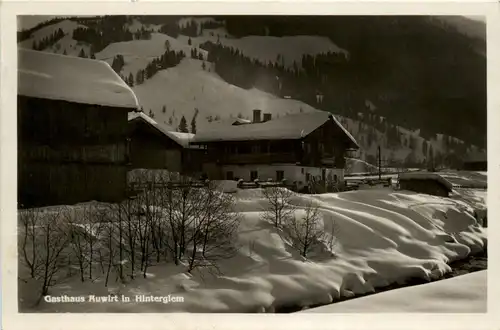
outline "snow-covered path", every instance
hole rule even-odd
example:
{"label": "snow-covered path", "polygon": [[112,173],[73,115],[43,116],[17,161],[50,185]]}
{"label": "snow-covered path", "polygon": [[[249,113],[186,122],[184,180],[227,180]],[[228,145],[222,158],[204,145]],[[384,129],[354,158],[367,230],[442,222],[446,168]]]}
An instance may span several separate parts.
{"label": "snow-covered path", "polygon": [[422,313],[487,313],[487,271],[484,270],[436,282],[393,290],[351,300],[310,309],[302,312],[323,313],[348,313],[352,312],[361,313],[386,312],[401,312],[405,313],[409,312]]}

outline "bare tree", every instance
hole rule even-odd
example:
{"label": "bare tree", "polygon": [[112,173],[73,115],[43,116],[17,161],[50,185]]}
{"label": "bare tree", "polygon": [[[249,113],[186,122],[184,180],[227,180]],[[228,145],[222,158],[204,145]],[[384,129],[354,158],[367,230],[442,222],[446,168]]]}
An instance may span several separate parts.
{"label": "bare tree", "polygon": [[262,190],[264,198],[267,200],[268,205],[263,214],[263,219],[272,222],[276,228],[281,228],[284,222],[285,222],[292,217],[294,212],[295,208],[290,202],[291,202],[293,196],[293,192],[285,188],[278,187],[272,186],[274,187],[267,187]]}
{"label": "bare tree", "polygon": [[[126,259],[128,261],[129,269],[129,278],[134,279],[135,275],[138,240],[138,227],[137,223],[138,211],[135,199],[128,199],[118,205],[117,204],[118,220],[118,251],[120,260],[119,269],[119,275],[122,281],[124,278],[124,272],[123,265]],[[107,235],[110,235],[109,231]]]}
{"label": "bare tree", "polygon": [[42,297],[48,294],[49,288],[57,283],[62,277],[57,275],[62,269],[68,265],[68,251],[66,250],[70,241],[69,231],[63,215],[64,209],[59,208],[52,211],[45,212],[38,210],[22,211],[21,218],[25,232],[20,245],[24,262],[30,270],[30,276],[41,283],[40,294],[37,304],[41,301]]}
{"label": "bare tree", "polygon": [[[147,268],[150,266],[152,256],[156,251],[157,255],[157,260],[159,260],[160,246],[160,242],[163,235],[162,230],[162,226],[163,210],[158,205],[161,200],[160,195],[163,189],[154,187],[145,191],[139,196],[137,201],[141,209],[141,215],[137,217],[138,225],[138,240],[140,251],[140,268],[143,273],[143,276],[146,277]],[[159,180],[155,180],[156,184]]]}
{"label": "bare tree", "polygon": [[87,230],[85,226],[76,222],[76,214],[75,210],[69,210],[65,214],[66,221],[69,227],[70,243],[69,242],[72,252],[72,256],[75,257],[78,264],[81,282],[85,282],[85,270],[89,262],[88,259],[88,247],[86,243],[86,238]]}
{"label": "bare tree", "polygon": [[37,270],[40,264],[39,257],[37,251],[38,251],[36,246],[37,242],[37,228],[41,220],[41,212],[37,210],[33,209],[26,210],[20,211],[20,217],[22,228],[22,233],[23,233],[19,242],[20,244],[20,254],[22,258],[21,260],[29,269],[31,278],[36,278]]}
{"label": "bare tree", "polygon": [[98,207],[92,204],[88,204],[83,207],[83,209],[84,237],[86,241],[88,249],[88,276],[91,281],[93,278],[93,270],[95,257],[99,246],[100,237],[105,223],[109,223],[110,218],[108,212],[108,208]]}
{"label": "bare tree", "polygon": [[330,229],[324,233],[324,240],[327,250],[333,255],[335,254],[335,250],[338,244],[338,240],[337,239],[339,236],[340,228],[332,217],[330,227]]}
{"label": "bare tree", "polygon": [[305,215],[301,218],[297,219],[295,216],[290,218],[287,223],[287,230],[291,239],[303,257],[307,257],[308,253],[316,247],[324,242],[325,238],[325,234],[323,226],[321,225],[322,219],[321,214],[317,206],[315,206],[311,201],[305,208]]}
{"label": "bare tree", "polygon": [[220,272],[216,262],[232,257],[237,252],[236,239],[235,235],[239,225],[240,215],[234,211],[234,198],[229,194],[218,191],[216,185],[212,183],[201,190],[200,197],[202,201],[200,208],[194,223],[193,233],[191,237],[191,254],[189,258],[188,272],[192,272],[196,267],[203,267]]}

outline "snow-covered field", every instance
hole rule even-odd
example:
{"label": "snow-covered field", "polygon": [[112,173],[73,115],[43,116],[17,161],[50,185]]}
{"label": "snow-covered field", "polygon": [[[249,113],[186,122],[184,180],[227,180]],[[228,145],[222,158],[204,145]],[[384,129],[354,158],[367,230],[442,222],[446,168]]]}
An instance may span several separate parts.
{"label": "snow-covered field", "polygon": [[[327,304],[339,298],[370,292],[393,283],[404,283],[412,278],[437,279],[450,270],[448,263],[484,249],[487,241],[487,233],[472,216],[473,210],[465,202],[406,192],[395,192],[388,189],[317,195],[295,195],[291,203],[297,206],[296,217],[303,217],[304,211],[300,209],[312,200],[316,201],[320,210],[322,229],[329,234],[333,227],[336,237],[333,251],[323,244],[304,258],[277,229],[260,216],[266,204],[260,188],[235,192],[236,208],[242,215],[237,237],[238,253],[229,259],[222,260],[218,265],[223,275],[215,276],[201,269],[188,274],[184,265],[162,264],[150,267],[146,278],[139,277],[124,285],[114,282],[114,274],[108,287],[104,287],[104,274],[96,280],[80,282],[77,275],[52,288],[50,292],[52,296],[124,295],[132,298],[130,303],[43,303],[35,310],[49,312],[163,312],[171,311],[200,312],[272,312],[284,306],[305,307],[316,304]],[[184,302],[154,303],[134,302],[135,295],[182,296]],[[19,296],[27,307],[33,299],[34,283],[19,281]]]}
{"label": "snow-covered field", "polygon": [[334,304],[309,309],[302,312],[317,313],[375,313],[379,312],[388,313],[402,312],[403,313],[487,313],[487,271],[483,270],[456,277],[427,284],[393,290]]}

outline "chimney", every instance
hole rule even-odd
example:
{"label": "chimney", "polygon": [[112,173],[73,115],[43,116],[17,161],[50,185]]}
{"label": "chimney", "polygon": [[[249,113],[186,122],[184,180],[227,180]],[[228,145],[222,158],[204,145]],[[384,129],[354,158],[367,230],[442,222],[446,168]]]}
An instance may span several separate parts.
{"label": "chimney", "polygon": [[272,118],[272,114],[270,113],[264,113],[263,116],[263,122],[266,122],[271,120]]}
{"label": "chimney", "polygon": [[254,109],[253,112],[253,123],[260,123],[261,121],[261,110],[257,109]]}

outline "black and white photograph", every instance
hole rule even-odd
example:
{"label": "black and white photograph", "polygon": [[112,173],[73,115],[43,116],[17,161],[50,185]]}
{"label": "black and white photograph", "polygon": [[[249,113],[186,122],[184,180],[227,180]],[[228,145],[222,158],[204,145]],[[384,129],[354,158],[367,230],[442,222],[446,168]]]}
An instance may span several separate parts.
{"label": "black and white photograph", "polygon": [[167,12],[123,15],[17,15],[17,109],[11,114],[17,117],[17,187],[16,240],[18,313],[246,313],[292,314],[387,313],[487,313],[488,215],[487,98],[487,18],[479,15],[172,15]]}

